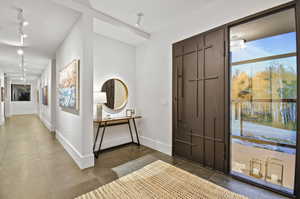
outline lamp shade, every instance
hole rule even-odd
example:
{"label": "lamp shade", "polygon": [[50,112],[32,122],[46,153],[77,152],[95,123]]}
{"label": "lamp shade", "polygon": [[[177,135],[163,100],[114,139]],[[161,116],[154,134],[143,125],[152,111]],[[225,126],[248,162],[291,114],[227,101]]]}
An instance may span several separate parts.
{"label": "lamp shade", "polygon": [[106,92],[102,92],[99,91],[95,92],[94,93],[94,104],[102,104],[107,103],[107,101]]}

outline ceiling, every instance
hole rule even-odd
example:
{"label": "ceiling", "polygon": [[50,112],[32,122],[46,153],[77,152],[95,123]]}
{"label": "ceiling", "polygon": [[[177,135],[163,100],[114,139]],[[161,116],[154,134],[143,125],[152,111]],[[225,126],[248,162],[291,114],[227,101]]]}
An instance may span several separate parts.
{"label": "ceiling", "polygon": [[12,77],[18,76],[20,72],[20,57],[16,54],[17,47],[19,44],[19,38],[17,34],[18,27],[17,20],[17,8],[22,8],[24,11],[24,17],[30,24],[24,28],[24,32],[29,36],[25,40],[24,56],[25,58],[25,66],[28,79],[34,78],[42,73],[44,69],[49,63],[50,59],[54,58],[56,50],[80,15],[79,13],[56,4],[49,0],[1,0],[0,13],[1,13],[0,24],[0,69],[8,74]]}
{"label": "ceiling", "polygon": [[[67,6],[58,5],[61,2],[66,2],[67,5],[71,5],[77,2],[89,8],[100,11],[98,12],[106,14],[125,24],[135,26],[137,19],[137,13],[142,12],[144,15],[139,28],[145,32],[153,34],[174,24],[179,20],[189,15],[195,14],[200,12],[207,7],[224,0],[188,0],[190,1],[182,0],[128,0],[124,1],[116,0],[1,0],[1,4],[0,11],[1,15],[0,22],[0,69],[14,77],[20,73],[20,60],[16,52],[18,41],[17,30],[16,7],[23,9],[25,18],[31,24],[23,31],[30,36],[25,41],[25,65],[27,76],[37,77],[49,63],[50,59],[55,57],[56,50],[80,15],[80,13],[71,9]],[[276,34],[276,31],[287,32],[292,28],[291,15],[288,11],[282,13],[271,20],[267,17],[259,21],[260,25],[252,24],[246,26],[242,26],[232,28],[232,33],[239,34],[240,37],[246,40],[252,40],[267,34]],[[112,23],[102,21],[95,17],[93,23],[95,32],[133,45],[137,45],[147,39],[140,36],[133,31],[128,31],[128,29],[133,30],[135,27],[125,28]],[[281,29],[274,29],[274,24]],[[284,19],[289,18],[288,24]]]}
{"label": "ceiling", "polygon": [[242,39],[246,41],[251,41],[263,38],[281,34],[290,32],[294,32],[296,28],[295,25],[295,16],[294,9],[289,9],[284,11],[270,15],[239,25],[235,26],[230,29],[230,33],[231,37],[233,40],[238,39]]}
{"label": "ceiling", "polygon": [[113,39],[129,44],[135,46],[140,44],[147,40],[146,39],[134,33],[134,32],[124,28],[121,28],[112,24],[102,21],[96,18],[94,18],[93,21],[93,30],[94,32]]}
{"label": "ceiling", "polygon": [[122,21],[132,25],[135,25],[137,21],[137,13],[142,12],[144,15],[140,28],[147,32],[152,33],[156,32],[165,27],[171,24],[174,24],[175,21],[181,17],[192,13],[201,11],[205,7],[219,0],[215,0],[156,0],[128,0],[124,1],[116,0],[89,0],[93,8],[106,13]]}

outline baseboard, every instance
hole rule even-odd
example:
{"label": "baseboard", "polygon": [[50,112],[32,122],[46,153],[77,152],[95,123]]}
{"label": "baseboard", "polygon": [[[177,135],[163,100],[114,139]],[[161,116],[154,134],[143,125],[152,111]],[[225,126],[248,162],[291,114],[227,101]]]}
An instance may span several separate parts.
{"label": "baseboard", "polygon": [[13,116],[17,116],[28,115],[35,115],[39,113],[36,112],[20,112],[16,113],[11,113],[6,116],[11,116],[9,117]]}
{"label": "baseboard", "polygon": [[50,132],[53,132],[54,130],[53,125],[42,116],[40,114],[39,117],[42,122]]}
{"label": "baseboard", "polygon": [[140,138],[141,144],[148,147],[156,150],[166,154],[168,155],[172,155],[172,146],[152,139],[144,136],[140,136]]}
{"label": "baseboard", "polygon": [[76,149],[62,134],[62,133],[56,130],[56,139],[61,143],[65,150],[69,153],[72,158],[76,163],[79,167],[81,169],[89,168],[94,166],[94,154],[86,155],[84,156],[76,150]]}

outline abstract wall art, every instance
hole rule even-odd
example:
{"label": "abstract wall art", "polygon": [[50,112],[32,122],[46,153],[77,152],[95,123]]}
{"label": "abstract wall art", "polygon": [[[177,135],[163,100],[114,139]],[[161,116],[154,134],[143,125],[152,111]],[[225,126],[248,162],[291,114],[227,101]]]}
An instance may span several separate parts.
{"label": "abstract wall art", "polygon": [[36,99],[38,105],[39,103],[39,90],[37,90],[36,93]]}
{"label": "abstract wall art", "polygon": [[42,104],[46,106],[48,105],[48,86],[47,85],[43,87],[42,90]]}
{"label": "abstract wall art", "polygon": [[80,77],[79,69],[80,61],[78,60],[74,60],[60,71],[59,82],[59,104],[62,109],[62,110],[73,113],[78,114],[79,112],[79,75]]}

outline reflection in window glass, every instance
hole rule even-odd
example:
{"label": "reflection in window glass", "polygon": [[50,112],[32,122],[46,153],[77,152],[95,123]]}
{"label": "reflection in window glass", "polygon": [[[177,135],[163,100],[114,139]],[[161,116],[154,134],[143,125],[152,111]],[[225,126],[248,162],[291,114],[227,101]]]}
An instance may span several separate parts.
{"label": "reflection in window glass", "polygon": [[[230,34],[240,35],[254,39],[247,42],[247,39],[231,37],[231,121],[231,173],[238,176],[275,189],[286,192],[293,193],[294,186],[296,146],[297,110],[296,102],[297,98],[297,73],[296,50],[296,35],[292,24],[289,32],[282,32],[280,27],[276,28],[276,13],[273,20],[271,15],[260,21],[249,22],[249,27],[256,25],[258,32],[254,34],[252,30],[248,35],[247,24],[243,24],[242,27],[233,27]],[[288,21],[290,22],[294,15],[293,9],[279,15],[289,17]],[[267,28],[258,28],[263,24]],[[255,40],[253,36],[258,36]]]}
{"label": "reflection in window glass", "polygon": [[232,54],[232,58],[231,59],[233,63],[248,60],[264,57],[266,57],[283,54],[291,53],[296,52],[296,43],[294,42],[296,37],[296,33],[294,32],[289,32],[291,33],[286,33],[261,39],[256,40],[247,42],[246,43],[244,48],[240,50],[234,50]]}

